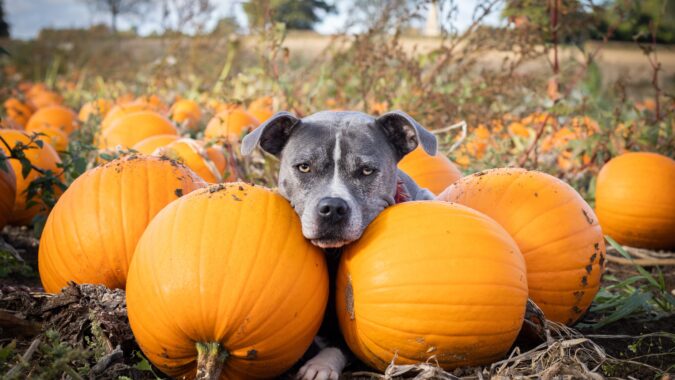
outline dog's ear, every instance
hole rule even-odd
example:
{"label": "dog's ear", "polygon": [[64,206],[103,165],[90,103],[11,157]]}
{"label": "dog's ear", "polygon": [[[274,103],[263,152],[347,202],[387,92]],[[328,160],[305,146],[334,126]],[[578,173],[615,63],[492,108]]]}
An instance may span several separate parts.
{"label": "dog's ear", "polygon": [[418,145],[422,145],[423,149],[430,155],[435,155],[437,147],[436,137],[431,133],[425,129],[409,115],[402,111],[395,110],[384,114],[375,120],[375,125],[381,128],[394,148],[398,159],[400,159],[407,154],[414,150]]}
{"label": "dog's ear", "polygon": [[258,145],[266,152],[278,156],[287,142],[290,135],[293,129],[301,120],[291,113],[282,111],[275,114],[253,131],[244,137],[241,147],[241,151],[242,155],[249,155]]}

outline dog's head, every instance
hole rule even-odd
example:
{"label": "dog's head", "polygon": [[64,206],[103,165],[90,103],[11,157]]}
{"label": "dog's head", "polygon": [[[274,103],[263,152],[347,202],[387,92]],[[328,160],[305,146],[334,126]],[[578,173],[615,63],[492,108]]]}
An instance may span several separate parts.
{"label": "dog's head", "polygon": [[280,159],[279,191],[291,204],[300,217],[304,236],[317,246],[324,248],[337,248],[358,239],[371,221],[386,207],[393,204],[397,186],[397,162],[420,144],[432,156],[436,150],[436,141],[434,136],[419,125],[412,117],[401,111],[389,112],[377,118],[358,112],[343,112],[323,111],[301,119],[287,112],[279,112],[243,139],[241,150],[244,155],[250,154],[256,146]]}

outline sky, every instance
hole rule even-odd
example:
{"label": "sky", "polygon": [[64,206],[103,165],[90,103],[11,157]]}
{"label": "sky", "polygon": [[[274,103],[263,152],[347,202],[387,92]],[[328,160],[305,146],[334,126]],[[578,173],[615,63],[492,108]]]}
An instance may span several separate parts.
{"label": "sky", "polygon": [[[96,24],[104,23],[109,24],[110,15],[100,12],[88,4],[92,1],[82,0],[5,0],[5,7],[6,19],[10,24],[10,33],[13,38],[24,39],[35,38],[42,28],[65,28],[86,27]],[[135,25],[142,36],[157,31],[161,32],[161,7],[157,6],[141,20],[130,17],[122,17],[118,19],[118,28],[122,30]],[[324,34],[339,33],[348,17],[349,0],[333,0],[338,9],[337,14],[328,15],[315,27],[318,32]],[[221,18],[230,15],[234,15],[240,23],[245,25],[246,19],[241,7],[242,0],[213,0],[215,7],[207,22],[207,26],[212,25]],[[461,31],[470,24],[473,9],[479,0],[463,0],[457,2],[459,10],[457,16],[453,21],[453,25]],[[487,20],[491,23],[499,22],[496,14]]]}

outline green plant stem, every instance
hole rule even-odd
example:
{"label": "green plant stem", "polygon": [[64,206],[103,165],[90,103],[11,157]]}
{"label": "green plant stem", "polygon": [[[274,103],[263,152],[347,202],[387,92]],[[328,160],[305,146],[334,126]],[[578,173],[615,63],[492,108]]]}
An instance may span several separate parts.
{"label": "green plant stem", "polygon": [[197,342],[196,347],[198,355],[197,360],[197,372],[194,380],[211,380],[218,379],[223,368],[225,362],[229,355],[227,351],[225,351],[220,343],[216,342],[205,343]]}

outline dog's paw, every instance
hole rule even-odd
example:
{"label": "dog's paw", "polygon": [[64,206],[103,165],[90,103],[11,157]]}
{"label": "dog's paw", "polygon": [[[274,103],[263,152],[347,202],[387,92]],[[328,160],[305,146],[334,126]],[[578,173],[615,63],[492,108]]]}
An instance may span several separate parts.
{"label": "dog's paw", "polygon": [[346,358],[342,352],[336,348],[332,347],[323,349],[320,353],[306,363],[299,371],[296,378],[303,380],[338,380],[343,369],[346,363]]}
{"label": "dog's paw", "polygon": [[298,373],[297,378],[303,380],[338,380],[340,373],[335,371],[333,368],[317,363],[307,363],[302,367]]}

